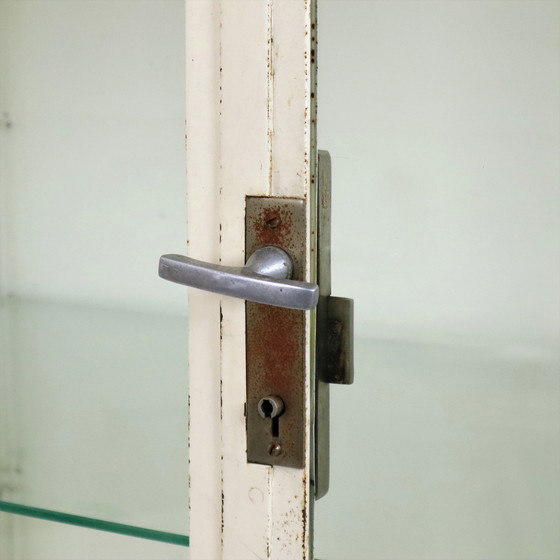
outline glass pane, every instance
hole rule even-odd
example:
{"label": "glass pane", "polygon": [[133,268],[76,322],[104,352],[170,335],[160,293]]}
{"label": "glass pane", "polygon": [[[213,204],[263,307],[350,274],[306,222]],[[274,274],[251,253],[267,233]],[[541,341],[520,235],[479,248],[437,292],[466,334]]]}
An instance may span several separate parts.
{"label": "glass pane", "polygon": [[21,560],[128,560],[187,560],[189,556],[189,549],[171,544],[140,538],[135,538],[109,532],[71,526],[61,523],[53,523],[39,519],[11,515],[0,512],[0,527],[2,538],[0,542],[0,558],[8,560],[16,559]]}
{"label": "glass pane", "polygon": [[184,8],[182,0],[103,1],[53,0],[36,1],[6,0],[0,1],[0,353],[0,499],[15,504],[182,535],[187,535],[187,466],[186,291],[158,279],[157,272],[158,255],[171,251],[182,252],[186,237],[184,159]]}
{"label": "glass pane", "polygon": [[356,298],[356,385],[331,388],[331,489],[316,507],[316,555],[323,560],[350,558],[357,560],[499,560],[559,559],[560,555],[560,362],[558,341],[560,333],[560,126],[560,11],[558,2],[389,1],[320,1],[320,148],[331,151],[333,166],[333,293]]}

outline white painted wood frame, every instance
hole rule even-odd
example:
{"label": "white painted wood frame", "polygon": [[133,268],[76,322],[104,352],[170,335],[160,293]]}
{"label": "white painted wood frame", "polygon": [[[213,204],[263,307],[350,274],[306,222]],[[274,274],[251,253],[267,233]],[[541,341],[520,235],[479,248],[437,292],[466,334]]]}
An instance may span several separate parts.
{"label": "white painted wood frame", "polygon": [[[187,156],[189,255],[197,259],[229,265],[244,264],[244,234],[245,196],[252,195],[306,198],[308,217],[307,251],[309,264],[313,259],[312,213],[315,205],[312,194],[316,160],[315,137],[315,0],[186,0],[187,72]],[[247,464],[244,406],[245,400],[245,308],[242,300],[191,290],[189,294],[190,353],[190,531],[192,560],[236,560],[255,558],[285,560],[312,559],[311,430],[313,312],[306,313],[307,336],[306,369],[306,457],[304,469]],[[314,280],[314,266],[308,266],[307,280]]]}

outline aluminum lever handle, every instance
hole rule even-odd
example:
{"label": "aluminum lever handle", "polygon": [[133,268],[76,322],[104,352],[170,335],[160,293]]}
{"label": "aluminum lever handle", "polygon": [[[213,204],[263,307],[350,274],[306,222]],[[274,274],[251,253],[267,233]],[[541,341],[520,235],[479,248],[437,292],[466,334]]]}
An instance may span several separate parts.
{"label": "aluminum lever handle", "polygon": [[318,285],[301,281],[290,280],[293,270],[292,259],[283,249],[272,246],[258,248],[243,267],[234,267],[211,264],[180,255],[170,254],[161,256],[159,263],[159,277],[177,283],[204,290],[251,301],[281,307],[304,310],[314,309],[317,304],[319,295]]}

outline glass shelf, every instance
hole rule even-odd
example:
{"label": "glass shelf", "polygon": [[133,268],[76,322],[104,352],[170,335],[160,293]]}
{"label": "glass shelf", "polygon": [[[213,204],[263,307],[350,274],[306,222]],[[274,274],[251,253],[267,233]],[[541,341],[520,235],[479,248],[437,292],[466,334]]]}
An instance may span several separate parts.
{"label": "glass shelf", "polygon": [[[184,4],[183,0],[149,0],[139,3],[46,0],[42,2],[0,2],[0,496],[2,511],[186,544],[188,525],[187,340],[186,291],[162,282],[156,273],[159,254],[183,250],[186,239],[184,125],[185,117]],[[15,515],[25,527],[39,526]],[[30,540],[31,535],[20,534],[20,541]]]}
{"label": "glass shelf", "polygon": [[188,521],[187,386],[186,363],[186,319],[182,317],[45,302],[4,299],[0,306],[2,333],[2,457],[1,497],[5,501],[0,510],[113,531],[186,545]]}
{"label": "glass shelf", "polygon": [[142,538],[154,541],[185,546],[189,546],[189,537],[187,536],[137,527],[74,515],[16,504],[10,502],[0,501],[0,512],[15,514],[29,517],[87,528],[128,536]]}

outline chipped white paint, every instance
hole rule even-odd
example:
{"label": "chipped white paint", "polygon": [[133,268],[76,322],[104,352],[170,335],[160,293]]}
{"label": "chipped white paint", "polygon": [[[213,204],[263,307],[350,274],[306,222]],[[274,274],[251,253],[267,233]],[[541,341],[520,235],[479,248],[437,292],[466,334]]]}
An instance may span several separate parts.
{"label": "chipped white paint", "polygon": [[[313,83],[311,42],[314,13],[311,0],[187,0],[187,140],[189,255],[199,259],[239,266],[244,260],[244,226],[245,196],[250,195],[307,197],[311,186],[310,162],[314,161]],[[194,291],[190,291],[190,518],[191,554],[192,560],[245,559],[304,560],[312,557],[310,478],[309,452],[304,470],[247,464],[244,408],[245,398],[245,376],[244,301]],[[310,445],[310,386],[307,382],[307,450]],[[309,378],[312,357],[308,347],[307,368]],[[311,331],[312,314],[307,314],[309,338]],[[308,253],[311,258],[312,239],[309,231]]]}

